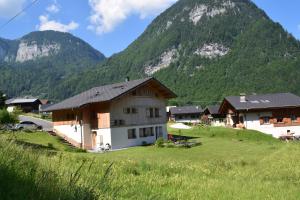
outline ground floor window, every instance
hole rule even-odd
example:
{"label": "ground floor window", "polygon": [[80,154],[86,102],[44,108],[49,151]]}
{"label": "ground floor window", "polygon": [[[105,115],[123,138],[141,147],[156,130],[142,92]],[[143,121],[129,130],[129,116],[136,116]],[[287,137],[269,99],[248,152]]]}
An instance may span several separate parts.
{"label": "ground floor window", "polygon": [[147,137],[154,136],[154,134],[153,127],[148,127],[146,128],[140,128],[139,131],[139,136],[142,137]]}
{"label": "ground floor window", "polygon": [[277,117],[277,123],[283,123],[283,117]]}
{"label": "ground floor window", "polygon": [[160,126],[159,126],[155,128],[156,130],[157,137],[163,137],[163,128]]}
{"label": "ground floor window", "polygon": [[291,118],[292,122],[297,122],[297,116],[295,115],[291,115]]}
{"label": "ground floor window", "polygon": [[269,124],[270,122],[270,117],[263,117],[263,124]]}
{"label": "ground floor window", "polygon": [[128,129],[128,139],[136,139],[136,129]]}

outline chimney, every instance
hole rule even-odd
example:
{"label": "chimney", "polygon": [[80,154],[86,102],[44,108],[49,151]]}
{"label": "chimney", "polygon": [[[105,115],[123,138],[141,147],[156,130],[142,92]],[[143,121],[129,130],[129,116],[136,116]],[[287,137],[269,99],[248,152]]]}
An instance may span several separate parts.
{"label": "chimney", "polygon": [[241,103],[245,103],[246,101],[246,94],[245,93],[241,93],[240,96],[240,101]]}
{"label": "chimney", "polygon": [[128,76],[125,78],[125,82],[129,82],[130,78]]}

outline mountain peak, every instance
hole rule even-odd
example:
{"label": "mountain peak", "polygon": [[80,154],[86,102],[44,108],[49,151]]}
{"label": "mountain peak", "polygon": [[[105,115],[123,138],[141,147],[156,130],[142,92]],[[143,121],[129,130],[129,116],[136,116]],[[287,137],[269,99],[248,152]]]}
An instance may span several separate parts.
{"label": "mountain peak", "polygon": [[0,44],[0,59],[6,62],[18,62],[20,63],[28,61],[32,61],[43,58],[48,58],[58,56],[62,54],[71,53],[75,53],[73,55],[84,56],[84,54],[92,60],[99,61],[103,60],[105,58],[104,55],[93,48],[88,44],[82,40],[76,37],[69,33],[60,32],[56,31],[36,31],[28,34],[16,40],[3,40]]}

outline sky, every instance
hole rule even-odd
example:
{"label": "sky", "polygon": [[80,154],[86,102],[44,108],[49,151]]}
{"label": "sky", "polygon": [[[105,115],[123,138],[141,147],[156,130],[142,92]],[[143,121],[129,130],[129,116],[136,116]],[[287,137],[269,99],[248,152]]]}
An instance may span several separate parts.
{"label": "sky", "polygon": [[[87,42],[96,49],[103,53],[108,57],[123,50],[132,42],[141,35],[154,18],[178,0],[0,0],[0,37],[8,39],[16,39],[33,31],[44,30],[54,30],[68,32],[82,39]],[[300,0],[253,0],[256,5],[261,8],[270,16],[273,21],[278,22],[289,32],[293,34],[298,39],[300,39],[300,14],[298,14],[300,6]],[[37,1],[32,6],[4,27],[2,25],[24,8],[32,3],[33,1]]]}

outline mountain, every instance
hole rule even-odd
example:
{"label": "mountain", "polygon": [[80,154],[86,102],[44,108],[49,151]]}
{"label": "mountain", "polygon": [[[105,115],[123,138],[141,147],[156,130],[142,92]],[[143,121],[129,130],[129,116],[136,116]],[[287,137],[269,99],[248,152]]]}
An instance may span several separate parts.
{"label": "mountain", "polygon": [[[78,49],[80,54],[56,51],[56,45],[50,43],[47,48],[51,56],[39,58],[33,61],[20,62],[15,60],[18,56],[12,58],[13,64],[6,63],[4,67],[0,68],[0,88],[11,95],[24,94],[40,95],[55,100],[59,100],[95,86],[124,80],[128,75],[131,79],[154,76],[172,89],[179,97],[169,104],[196,104],[204,106],[208,104],[214,104],[220,101],[226,95],[237,95],[242,92],[251,93],[290,92],[300,95],[300,42],[282,28],[280,24],[274,22],[250,0],[180,0],[156,18],[148,27],[143,34],[123,51],[101,62],[91,58],[93,54],[85,52],[84,48],[76,48],[76,42],[71,42],[66,38],[62,38],[56,43],[64,43],[61,47]],[[18,55],[15,49],[20,43],[5,40],[0,42],[2,49],[0,54],[5,58],[9,55]],[[83,54],[86,58],[82,65]],[[87,64],[91,59],[93,64]],[[7,74],[13,74],[7,78]],[[37,42],[39,37],[35,36]],[[96,61],[98,65],[93,65]]]}
{"label": "mountain", "polygon": [[10,96],[30,95],[39,96],[46,98],[56,99],[64,92],[62,87],[59,92],[56,90],[63,81],[74,74],[79,74],[88,68],[91,69],[98,63],[104,60],[105,56],[93,48],[88,44],[82,40],[68,33],[65,33],[53,31],[40,31],[36,32],[33,32],[19,39],[15,40],[0,39],[0,89],[2,90]]}
{"label": "mountain", "polygon": [[92,86],[123,80],[127,76],[133,79],[148,76],[154,76],[176,92],[179,97],[171,103],[184,104],[190,103],[205,105],[218,102],[226,95],[237,95],[242,92],[251,93],[278,92],[293,92],[300,95],[300,43],[290,34],[283,29],[281,25],[272,21],[265,13],[249,0],[180,0],[155,19],[140,37],[121,53],[112,56],[103,63],[98,65],[97,69],[89,70],[79,77],[72,77],[72,85],[77,84],[75,91],[80,91]]}

